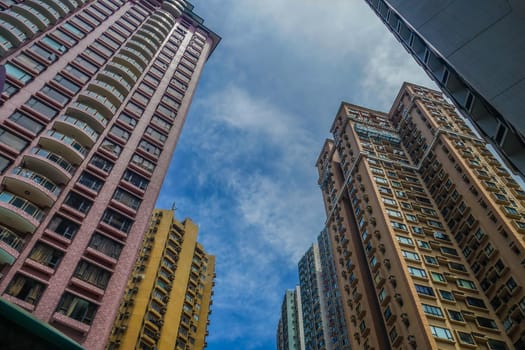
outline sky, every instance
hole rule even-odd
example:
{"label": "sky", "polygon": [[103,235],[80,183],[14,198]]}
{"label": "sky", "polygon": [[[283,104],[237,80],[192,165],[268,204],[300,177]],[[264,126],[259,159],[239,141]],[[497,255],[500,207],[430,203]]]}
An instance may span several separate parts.
{"label": "sky", "polygon": [[342,100],[387,112],[404,80],[435,88],[427,76],[362,0],[192,0],[196,13],[205,19],[205,24],[222,37],[222,41],[207,62],[157,204],[161,208],[171,208],[175,202],[177,219],[190,218],[199,225],[199,240],[208,252],[217,257],[216,282],[208,339],[208,350],[275,350],[275,334],[285,290],[298,284],[297,263],[323,228],[325,216],[315,163]]}

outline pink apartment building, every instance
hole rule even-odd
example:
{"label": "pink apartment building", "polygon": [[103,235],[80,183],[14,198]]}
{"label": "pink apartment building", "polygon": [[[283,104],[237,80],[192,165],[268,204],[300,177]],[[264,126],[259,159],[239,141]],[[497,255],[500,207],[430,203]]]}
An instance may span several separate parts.
{"label": "pink apartment building", "polygon": [[146,1],[98,0],[0,0],[0,65],[5,65],[7,76],[0,104],[0,296],[26,309],[80,343],[87,349],[102,349],[106,344],[121,298],[169,164],[204,64],[221,39],[203,25],[203,20],[193,12],[193,5],[183,0]]}

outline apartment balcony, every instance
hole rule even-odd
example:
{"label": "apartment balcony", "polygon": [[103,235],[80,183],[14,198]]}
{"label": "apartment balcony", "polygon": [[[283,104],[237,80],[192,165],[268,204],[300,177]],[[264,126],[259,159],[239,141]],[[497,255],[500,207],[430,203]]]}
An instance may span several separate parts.
{"label": "apartment balcony", "polygon": [[77,102],[73,102],[67,110],[66,114],[73,117],[85,122],[89,125],[100,134],[104,130],[108,123],[108,120],[94,107],[87,102],[83,103]]}
{"label": "apartment balcony", "polygon": [[99,133],[92,128],[89,124],[82,120],[75,117],[66,115],[63,115],[56,119],[54,126],[54,129],[64,134],[70,135],[77,140],[82,144],[88,147],[92,147],[97,140]]}
{"label": "apartment balcony", "polygon": [[116,111],[116,107],[105,97],[95,92],[91,91],[86,91],[78,97],[78,102],[97,112],[105,119],[104,125],[107,125],[107,121],[112,118]]}
{"label": "apartment balcony", "polygon": [[102,81],[109,84],[114,86],[121,94],[126,95],[131,91],[132,87],[127,81],[125,77],[119,73],[114,72],[109,70],[102,70],[97,77],[97,80]]}
{"label": "apartment balcony", "polygon": [[114,86],[108,83],[99,80],[95,80],[92,84],[89,85],[87,89],[96,93],[105,96],[115,107],[120,107],[125,98],[124,94],[123,94]]}
{"label": "apartment balcony", "polygon": [[61,190],[55,183],[48,179],[43,175],[32,170],[20,167],[16,167],[10,174],[6,174],[3,181],[3,185],[11,192],[16,195],[30,197],[31,201],[40,207],[51,207],[56,200],[61,191]]}
{"label": "apartment balcony", "polygon": [[0,226],[0,264],[12,264],[18,257],[21,250],[25,244],[25,239],[18,234],[6,228],[7,227]]}
{"label": "apartment balcony", "polygon": [[3,222],[9,223],[10,227],[20,232],[28,232],[33,233],[45,216],[45,212],[29,201],[12,193],[6,191],[0,192],[0,217]]}
{"label": "apartment balcony", "polygon": [[56,184],[60,184],[67,183],[76,169],[70,162],[52,151],[35,146],[29,154],[25,154],[23,160],[24,167],[30,169],[38,169],[38,172]]}
{"label": "apartment balcony", "polygon": [[50,130],[44,135],[42,135],[39,141],[39,144],[48,150],[61,156],[69,160],[72,164],[77,164],[81,163],[84,159],[88,152],[88,149],[71,136],[66,135],[54,130]]}

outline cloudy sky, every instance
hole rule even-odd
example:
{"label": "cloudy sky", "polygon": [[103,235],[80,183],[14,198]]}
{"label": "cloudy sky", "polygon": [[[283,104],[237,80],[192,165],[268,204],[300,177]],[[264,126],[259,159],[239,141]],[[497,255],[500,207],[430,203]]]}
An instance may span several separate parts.
{"label": "cloudy sky", "polygon": [[190,217],[199,224],[201,241],[209,252],[217,256],[217,275],[208,349],[248,350],[255,349],[275,349],[275,332],[284,291],[297,283],[297,262],[322,230],[325,216],[314,164],[342,100],[386,111],[404,80],[433,87],[420,68],[396,41],[363,0],[193,0],[195,12],[204,18],[207,25],[222,37],[222,41],[207,64],[158,202],[158,207],[169,208],[175,200],[178,218]]}

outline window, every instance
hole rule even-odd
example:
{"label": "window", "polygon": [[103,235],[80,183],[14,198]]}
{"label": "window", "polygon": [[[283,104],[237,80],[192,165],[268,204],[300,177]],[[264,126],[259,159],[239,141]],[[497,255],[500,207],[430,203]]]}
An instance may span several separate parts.
{"label": "window", "polygon": [[422,249],[432,250],[430,249],[432,249],[430,245],[427,241],[419,240],[417,240],[418,247]]}
{"label": "window", "polygon": [[5,157],[0,155],[0,173],[4,171],[4,170],[10,166],[11,162],[12,161]]}
{"label": "window", "polygon": [[4,89],[1,93],[7,96],[8,97],[10,97],[17,93],[20,89],[14,85],[7,81],[5,81],[4,84]]}
{"label": "window", "polygon": [[70,98],[57,90],[47,85],[46,85],[39,91],[49,97],[51,99],[58,103],[59,105],[63,106],[69,102]]}
{"label": "window", "polygon": [[24,128],[35,134],[38,134],[44,127],[44,125],[27,116],[27,115],[22,113],[18,111],[15,111],[8,119],[14,122]]}
{"label": "window", "polygon": [[447,282],[446,279],[443,274],[436,272],[431,272],[431,276],[433,281],[442,283],[446,283]]}
{"label": "window", "polygon": [[121,113],[118,118],[118,120],[123,122],[123,123],[132,127],[135,127],[136,123],[137,125],[137,120],[125,113]]}
{"label": "window", "polygon": [[432,256],[424,255],[424,259],[427,264],[434,265],[439,265],[439,263],[436,257]]}
{"label": "window", "polygon": [[86,324],[91,324],[97,310],[97,305],[94,304],[82,298],[76,296],[68,292],[66,292],[62,297],[59,303],[56,311],[69,317],[76,320]]}
{"label": "window", "polygon": [[386,212],[389,216],[394,217],[401,218],[402,216],[402,215],[399,211],[390,209],[389,210],[387,207]]}
{"label": "window", "polygon": [[442,300],[449,301],[455,301],[455,299],[452,292],[444,290],[439,290],[439,294]]}
{"label": "window", "polygon": [[[30,68],[38,73],[42,72],[45,68],[45,66],[29,56],[24,53],[22,53],[17,56],[16,55],[16,60],[25,66],[29,67]],[[6,67],[8,64],[10,63],[6,63]]]}
{"label": "window", "polygon": [[81,87],[72,81],[66,78],[62,75],[58,73],[53,80],[55,81],[63,87],[69,90],[73,93],[78,93],[76,92],[80,91]]}
{"label": "window", "polygon": [[94,285],[102,289],[105,289],[108,283],[111,276],[110,272],[102,268],[87,262],[81,259],[75,271],[74,276],[84,281]]}
{"label": "window", "polygon": [[464,322],[464,319],[462,313],[458,311],[448,309],[447,312],[449,316],[450,320],[460,322]]}
{"label": "window", "polygon": [[65,204],[78,211],[85,214],[89,211],[91,207],[93,202],[90,200],[82,196],[75,192],[69,192],[65,200],[64,199],[64,204]]}
{"label": "window", "polygon": [[458,279],[456,282],[458,286],[458,287],[467,289],[476,290],[477,290],[475,283],[472,281],[464,279]]}
{"label": "window", "polygon": [[472,345],[476,345],[476,343],[473,337],[470,333],[460,332],[462,331],[456,331],[458,338],[460,343],[465,344]]}
{"label": "window", "polygon": [[478,298],[472,297],[466,297],[466,299],[465,300],[467,305],[484,309],[486,309],[486,306],[483,300]]}
{"label": "window", "polygon": [[37,243],[32,250],[29,256],[29,258],[40,263],[41,264],[49,267],[55,269],[59,264],[64,254],[64,253],[46,244],[41,243]]}
{"label": "window", "polygon": [[434,237],[434,238],[445,241],[450,241],[450,239],[448,235],[442,232],[437,231],[433,233]]}
{"label": "window", "polygon": [[98,155],[94,155],[91,160],[90,163],[91,164],[107,173],[108,173],[112,170],[114,163]]}
{"label": "window", "polygon": [[155,146],[149,142],[144,140],[141,140],[139,144],[139,148],[154,156],[158,157],[162,151],[161,148]]}
{"label": "window", "polygon": [[410,266],[407,266],[409,274],[415,277],[423,278],[427,278],[427,275],[425,270],[423,269]]}
{"label": "window", "polygon": [[19,152],[20,152],[25,149],[29,142],[25,140],[6,130],[2,127],[0,127],[0,143],[4,144],[13,149]]}
{"label": "window", "polygon": [[83,83],[85,83],[90,79],[89,75],[86,74],[75,67],[71,65],[67,65],[69,66],[66,66],[65,71],[67,72]]}
{"label": "window", "polygon": [[8,62],[4,66],[6,70],[6,75],[11,77],[25,84],[32,80],[33,76],[27,72],[20,68],[19,68]]}
{"label": "window", "polygon": [[416,261],[420,261],[420,259],[419,254],[414,252],[405,250],[401,250],[403,257],[407,259]]}
{"label": "window", "polygon": [[104,181],[96,177],[90,173],[84,171],[81,175],[78,181],[81,184],[98,193],[103,185]]}
{"label": "window", "polygon": [[155,140],[161,143],[165,142],[167,138],[166,135],[165,135],[150,127],[148,127],[145,132],[145,134],[149,136]]}
{"label": "window", "polygon": [[141,200],[137,197],[128,192],[123,190],[119,188],[117,188],[114,194],[113,199],[117,200],[118,201],[135,210],[140,206],[141,202]]}
{"label": "window", "polygon": [[130,233],[129,232],[134,221],[117,212],[111,209],[107,209],[104,213],[101,221],[117,229],[126,233]]}
{"label": "window", "polygon": [[443,317],[443,312],[441,308],[439,307],[422,303],[423,310],[426,314],[439,317]]}
{"label": "window", "polygon": [[86,35],[84,33],[69,23],[65,22],[63,26],[64,28],[65,29],[70,32],[76,36],[80,38],[82,38]]}
{"label": "window", "polygon": [[111,128],[110,133],[113,135],[119,138],[126,140],[128,140],[131,134],[127,131],[115,125]]}
{"label": "window", "polygon": [[431,332],[434,337],[447,340],[452,341],[454,340],[453,336],[449,329],[436,326],[430,325]]}
{"label": "window", "polygon": [[392,313],[390,307],[391,306],[387,306],[385,309],[384,314],[383,312],[385,319],[385,321],[388,321],[392,315]]}
{"label": "window", "polygon": [[106,255],[114,259],[118,259],[122,250],[123,245],[99,233],[95,233],[92,238],[89,244],[89,247],[101,252]]}
{"label": "window", "polygon": [[63,41],[67,43],[71,46],[74,46],[77,42],[78,41],[71,36],[67,34],[63,31],[59,29],[57,30],[55,30],[52,34]]}
{"label": "window", "polygon": [[397,235],[396,234],[396,238],[399,243],[407,245],[413,246],[414,244],[412,239],[408,237]]}
{"label": "window", "polygon": [[59,215],[55,215],[52,219],[47,228],[48,229],[68,239],[72,239],[78,231],[80,227],[77,223],[74,222]]}
{"label": "window", "polygon": [[58,110],[40,101],[33,97],[32,97],[24,104],[27,106],[31,108],[47,119],[50,120],[55,117],[58,113]]}
{"label": "window", "polygon": [[134,154],[131,160],[132,163],[144,169],[149,172],[153,172],[153,171],[155,168],[155,164],[136,154]]}
{"label": "window", "polygon": [[489,350],[508,350],[508,348],[504,342],[497,340],[492,339],[488,339],[487,344]]}
{"label": "window", "polygon": [[51,63],[55,62],[58,58],[56,54],[36,44],[31,46],[29,50],[41,57],[45,60]]}
{"label": "window", "polygon": [[394,229],[403,230],[403,231],[407,231],[407,226],[405,224],[393,221],[391,221],[391,224]]}
{"label": "window", "polygon": [[107,139],[104,139],[101,145],[101,149],[108,151],[110,153],[115,156],[119,156],[122,150],[122,147],[114,142],[106,138]]}
{"label": "window", "polygon": [[494,320],[483,317],[478,316],[476,319],[477,324],[481,327],[492,329],[497,329],[497,326],[495,321]]}
{"label": "window", "polygon": [[149,184],[149,180],[148,180],[142,176],[130,170],[126,170],[123,177],[124,180],[143,190],[145,190]]}
{"label": "window", "polygon": [[48,36],[46,36],[40,41],[43,43],[62,54],[68,51],[68,48],[64,45],[60,43],[56,40]]}
{"label": "window", "polygon": [[447,247],[441,247],[440,249],[443,254],[448,255],[455,256],[459,256],[456,249],[451,248]]}
{"label": "window", "polygon": [[10,295],[16,298],[26,302],[32,305],[36,305],[38,302],[45,288],[45,285],[34,280],[21,274],[17,274],[10,283],[6,290],[6,294]]}
{"label": "window", "polygon": [[466,267],[462,264],[453,262],[449,262],[448,265],[450,269],[463,272],[467,272],[467,271]]}
{"label": "window", "polygon": [[74,62],[87,71],[92,74],[96,73],[99,68],[99,67],[92,63],[82,57],[79,56],[75,58]]}

